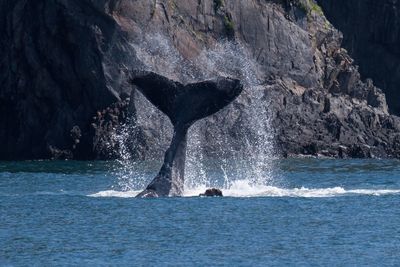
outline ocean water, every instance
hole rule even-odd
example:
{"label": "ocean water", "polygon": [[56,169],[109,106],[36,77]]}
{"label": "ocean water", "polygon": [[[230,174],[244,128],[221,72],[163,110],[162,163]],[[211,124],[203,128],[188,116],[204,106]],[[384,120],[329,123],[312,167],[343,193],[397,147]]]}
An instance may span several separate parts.
{"label": "ocean water", "polygon": [[71,161],[53,162],[0,162],[0,266],[209,266],[309,266],[400,266],[400,162],[396,160],[345,160],[289,159],[274,161],[274,172],[264,185],[254,185],[242,178],[229,177],[229,184],[218,170],[206,173],[214,177],[215,185],[225,186],[223,198],[201,198],[196,196],[205,188],[201,185],[185,191],[185,198],[137,199],[133,198],[143,183],[135,183],[135,179],[150,180],[159,167],[156,163],[132,164],[134,171],[129,176],[118,171],[123,167],[117,162],[75,162]]}

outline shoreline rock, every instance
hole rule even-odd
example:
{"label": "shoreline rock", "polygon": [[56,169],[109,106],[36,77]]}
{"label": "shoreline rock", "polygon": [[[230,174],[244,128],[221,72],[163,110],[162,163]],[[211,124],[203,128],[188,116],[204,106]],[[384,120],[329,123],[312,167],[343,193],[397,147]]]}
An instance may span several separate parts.
{"label": "shoreline rock", "polygon": [[[140,96],[130,97],[131,91],[125,69],[151,69],[175,80],[182,81],[201,75],[215,76],[216,72],[237,73],[240,79],[247,78],[234,67],[242,55],[252,68],[250,74],[256,76],[259,83],[255,89],[262,93],[270,123],[267,131],[273,132],[277,154],[283,157],[293,155],[327,156],[336,158],[359,157],[400,158],[400,122],[398,117],[389,114],[385,96],[369,79],[363,81],[356,65],[341,44],[343,37],[329,22],[313,0],[263,1],[226,1],[215,7],[213,0],[191,1],[159,1],[155,2],[74,0],[52,2],[40,0],[34,2],[19,0],[11,1],[0,0],[0,32],[3,37],[0,43],[0,79],[2,83],[0,90],[0,139],[5,144],[0,151],[0,160],[49,159],[112,159],[120,156],[120,145],[113,138],[122,132],[129,122],[136,132],[128,138],[127,149],[134,159],[147,159],[162,156],[162,151],[169,145],[171,128],[167,119],[156,113],[149,113],[148,105]],[[234,103],[232,108],[209,118],[200,131],[206,157],[225,148],[214,137],[225,136],[232,146],[232,151],[240,151],[244,138],[252,135],[243,127],[248,105],[253,101],[248,93]],[[220,51],[221,42],[246,51],[242,54],[232,49],[222,56],[237,55],[237,60],[215,64],[219,68],[208,72],[206,51]],[[143,113],[160,119],[144,121]],[[193,59],[195,68],[191,69],[186,63]],[[133,114],[132,122],[127,121],[127,113]],[[213,125],[224,124],[223,130]]]}
{"label": "shoreline rock", "polygon": [[204,192],[206,193],[199,194],[199,197],[222,197],[223,195],[222,191],[220,189],[214,188],[210,188],[212,189],[208,189]]}

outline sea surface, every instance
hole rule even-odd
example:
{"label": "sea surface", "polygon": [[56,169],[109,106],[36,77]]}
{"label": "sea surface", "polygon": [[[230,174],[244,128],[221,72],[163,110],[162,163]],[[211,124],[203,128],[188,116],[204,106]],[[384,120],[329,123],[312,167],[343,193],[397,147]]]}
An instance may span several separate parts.
{"label": "sea surface", "polygon": [[[202,198],[197,196],[205,187],[200,185],[186,190],[184,198],[137,199],[133,198],[143,183],[135,183],[136,176],[150,180],[158,168],[157,164],[132,164],[133,171],[128,178],[118,170],[126,168],[117,162],[84,162],[64,161],[0,162],[0,266],[283,266],[400,266],[400,162],[396,160],[345,160],[290,159],[274,161],[274,173],[264,185],[255,185],[242,178],[229,177],[229,183],[224,182],[223,198]],[[220,173],[216,171],[214,175],[219,177]]]}

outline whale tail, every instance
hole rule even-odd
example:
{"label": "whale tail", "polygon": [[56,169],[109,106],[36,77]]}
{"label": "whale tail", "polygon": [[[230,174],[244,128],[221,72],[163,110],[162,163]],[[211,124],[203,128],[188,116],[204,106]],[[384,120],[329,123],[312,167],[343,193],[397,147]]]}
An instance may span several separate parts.
{"label": "whale tail", "polygon": [[131,77],[130,82],[138,87],[139,91],[155,106],[168,116],[174,126],[177,124],[193,123],[198,120],[211,115],[215,113],[233,101],[241,92],[243,88],[239,80],[229,78],[221,77],[211,80],[183,85],[183,84],[169,79],[153,72],[147,71],[136,71]]}
{"label": "whale tail", "polygon": [[130,83],[136,86],[141,93],[155,106],[168,116],[174,127],[174,132],[170,147],[166,151],[164,159],[164,163],[158,174],[143,192],[138,195],[138,197],[181,196],[183,192],[184,176],[184,170],[186,150],[186,137],[189,127],[196,121],[211,115],[217,112],[233,101],[242,91],[243,87],[240,81],[236,79],[221,77],[211,80],[184,85],[182,84],[150,71],[136,71],[131,73]]}

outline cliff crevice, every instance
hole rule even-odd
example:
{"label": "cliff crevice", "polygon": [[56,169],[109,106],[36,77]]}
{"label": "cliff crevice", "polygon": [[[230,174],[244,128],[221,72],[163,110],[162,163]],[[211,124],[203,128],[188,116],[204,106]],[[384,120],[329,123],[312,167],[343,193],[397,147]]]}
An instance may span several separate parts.
{"label": "cliff crevice", "polygon": [[[148,158],[158,154],[168,145],[170,134],[169,122],[160,114],[155,113],[144,99],[135,93],[127,82],[127,69],[148,69],[172,79],[187,83],[222,75],[241,79],[247,88],[242,96],[227,109],[207,119],[199,131],[207,156],[224,149],[218,138],[229,140],[232,151],[240,151],[243,139],[254,135],[245,123],[257,112],[263,113],[268,123],[260,125],[273,135],[277,153],[284,156],[306,155],[336,157],[399,157],[399,118],[389,114],[385,96],[378,87],[382,87],[389,96],[389,106],[395,111],[394,98],[390,91],[397,84],[393,78],[386,84],[386,76],[394,77],[396,61],[388,56],[398,52],[394,43],[398,35],[372,27],[370,36],[381,44],[387,44],[387,67],[381,67],[380,62],[365,49],[356,48],[371,38],[342,34],[331,25],[314,0],[235,1],[199,0],[178,1],[170,0],[144,1],[112,0],[56,0],[50,1],[0,0],[0,82],[0,138],[5,145],[0,149],[0,159],[74,158],[79,159],[114,158],[122,145],[115,139],[129,123],[135,122],[134,131],[127,143],[131,154],[136,158]],[[349,43],[353,44],[351,52],[365,77],[372,77],[379,86],[375,86],[371,79],[363,80],[352,58],[342,46],[342,39],[347,47]],[[330,19],[338,12],[333,4],[320,0]],[[365,68],[370,62],[371,70],[375,65],[384,77],[371,75]],[[381,21],[386,28],[396,22],[390,19]],[[391,10],[386,4],[382,14]],[[251,110],[257,100],[258,110]],[[359,58],[366,60],[364,65]]]}

